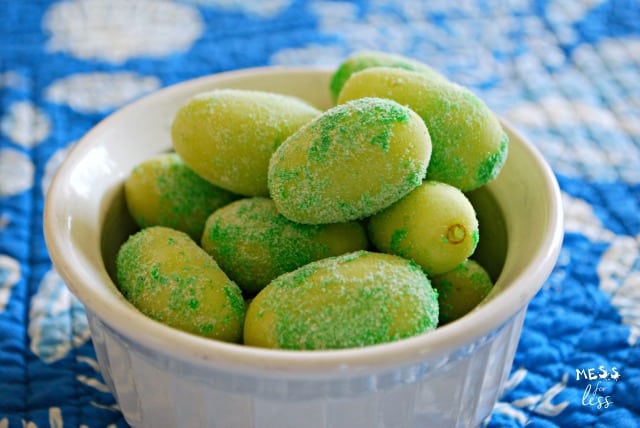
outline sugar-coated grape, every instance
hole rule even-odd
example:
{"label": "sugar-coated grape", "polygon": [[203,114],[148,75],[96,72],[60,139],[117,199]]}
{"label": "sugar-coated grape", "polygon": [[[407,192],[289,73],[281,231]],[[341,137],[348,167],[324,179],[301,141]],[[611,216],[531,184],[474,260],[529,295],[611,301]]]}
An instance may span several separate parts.
{"label": "sugar-coated grape", "polygon": [[330,89],[333,100],[336,101],[344,84],[352,74],[367,68],[384,66],[411,70],[422,73],[431,78],[445,80],[445,77],[431,67],[424,63],[401,55],[378,51],[367,50],[355,52],[342,61],[331,77],[330,85]]}
{"label": "sugar-coated grape", "polygon": [[167,226],[187,233],[195,240],[200,240],[206,219],[213,211],[235,200],[237,196],[210,183],[202,178],[190,169],[176,153],[162,153],[137,165],[125,181],[124,186],[126,203],[130,213],[138,225],[142,228],[153,226]]}
{"label": "sugar-coated grape", "polygon": [[270,157],[282,142],[302,125],[320,114],[320,111],[300,99],[289,96],[258,91],[234,89],[218,89],[208,92],[202,93],[192,98],[181,107],[174,118],[171,131],[173,145],[176,151],[193,170],[213,184],[237,194],[251,196],[268,196],[267,181],[267,171]]}
{"label": "sugar-coated grape", "polygon": [[313,224],[342,222],[364,218],[384,208],[402,197],[420,184],[424,178],[431,152],[431,144],[428,132],[422,120],[416,113],[394,101],[376,98],[363,98],[330,109],[297,131],[283,143],[273,155],[270,162],[268,179],[270,194],[280,212],[292,221]]}
{"label": "sugar-coated grape", "polygon": [[431,277],[433,287],[437,289],[438,293],[439,309],[439,320],[440,324],[445,324],[455,320],[467,314],[473,309],[486,297],[493,287],[493,283],[487,271],[478,263],[472,259],[468,259],[450,271]]}
{"label": "sugar-coated grape", "polygon": [[438,316],[437,296],[427,277],[417,265],[403,258],[386,254],[360,251],[316,261],[277,278],[264,288],[249,305],[245,322],[244,344],[254,346],[285,349],[335,349],[357,347],[393,341],[426,332],[436,328]]}
{"label": "sugar-coated grape", "polygon": [[240,289],[218,266],[214,260],[185,233],[161,226],[154,226],[144,229],[131,236],[119,249],[116,260],[117,282],[120,290],[127,300],[147,316],[175,328],[199,335],[229,342],[240,342],[242,335],[245,311],[245,304]]}
{"label": "sugar-coated grape", "polygon": [[425,181],[422,185],[399,201],[383,211],[371,217],[368,226],[370,239],[378,250],[405,257],[417,262],[430,276],[449,271],[466,259],[472,254],[478,242],[479,236],[478,223],[473,206],[460,190],[448,184],[432,181]]}
{"label": "sugar-coated grape", "polygon": [[238,200],[214,212],[207,221],[205,231],[202,237],[202,246],[216,261],[225,272],[248,294],[256,293],[276,277],[318,259],[364,249],[368,246],[365,229],[360,223],[355,222],[314,225],[296,223],[287,219],[278,212],[272,200],[264,197],[255,197]]}
{"label": "sugar-coated grape", "polygon": [[494,179],[501,169],[506,159],[508,148],[508,137],[497,118],[485,103],[467,88],[441,79],[433,79],[423,73],[397,68],[377,67],[366,69],[351,75],[344,85],[339,95],[338,104],[365,97],[379,97],[391,99],[409,107],[421,116],[427,126],[433,145],[433,150],[427,173],[427,179],[448,183],[465,191],[477,188]]}

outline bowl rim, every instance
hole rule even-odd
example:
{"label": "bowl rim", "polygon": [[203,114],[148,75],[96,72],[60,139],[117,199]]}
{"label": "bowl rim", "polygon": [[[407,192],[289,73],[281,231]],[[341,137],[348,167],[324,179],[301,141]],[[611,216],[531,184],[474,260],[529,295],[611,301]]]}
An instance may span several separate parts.
{"label": "bowl rim", "polygon": [[[563,236],[563,216],[560,190],[555,175],[539,151],[507,122],[501,119],[504,127],[521,141],[523,150],[534,160],[544,178],[545,192],[549,200],[549,228],[538,252],[508,287],[493,298],[491,305],[482,305],[460,319],[429,332],[402,340],[359,348],[314,351],[265,349],[207,339],[166,326],[145,316],[121,298],[112,295],[101,281],[110,280],[103,265],[98,275],[90,269],[73,268],[67,259],[80,260],[72,243],[68,218],[59,214],[64,207],[65,188],[74,165],[96,144],[96,137],[120,118],[167,95],[181,92],[192,86],[241,78],[282,73],[331,73],[333,69],[317,66],[264,66],[217,73],[173,84],[145,96],[111,113],[87,132],[72,148],[54,176],[45,198],[44,221],[45,240],[54,266],[70,290],[85,306],[88,315],[96,317],[101,323],[129,341],[158,354],[169,353],[171,357],[205,367],[211,365],[237,371],[270,374],[338,375],[348,369],[350,373],[379,371],[386,368],[445,356],[501,327],[529,303],[553,269],[561,248]],[[100,246],[99,238],[95,245]]]}

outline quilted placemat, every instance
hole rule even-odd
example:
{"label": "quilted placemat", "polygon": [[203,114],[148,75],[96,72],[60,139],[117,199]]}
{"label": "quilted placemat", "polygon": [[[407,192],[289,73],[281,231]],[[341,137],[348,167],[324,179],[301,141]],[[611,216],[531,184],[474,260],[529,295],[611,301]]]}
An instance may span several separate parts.
{"label": "quilted placemat", "polygon": [[491,427],[640,427],[640,104],[640,4],[635,0],[502,0],[426,1],[398,0],[355,1],[117,0],[1,1],[0,48],[0,427],[123,427],[127,426],[98,369],[82,305],[70,293],[52,266],[44,243],[42,221],[44,196],[55,171],[72,145],[99,120],[123,105],[154,90],[190,78],[226,70],[265,65],[335,65],[353,50],[374,49],[399,53],[425,61],[452,80],[469,87],[541,149],[559,179],[566,214],[565,239],[557,267],[529,307],[510,378],[504,393],[484,425]]}

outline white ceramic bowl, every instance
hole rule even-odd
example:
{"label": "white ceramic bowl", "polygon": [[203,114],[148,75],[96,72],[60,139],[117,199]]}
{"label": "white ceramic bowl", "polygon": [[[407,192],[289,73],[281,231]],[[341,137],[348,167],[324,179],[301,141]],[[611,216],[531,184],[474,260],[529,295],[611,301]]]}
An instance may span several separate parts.
{"label": "white ceramic bowl", "polygon": [[505,124],[511,139],[509,157],[499,177],[484,189],[471,194],[481,222],[480,256],[498,279],[490,296],[470,314],[435,331],[397,342],[357,349],[329,351],[284,351],[261,349],[213,341],[172,329],[141,315],[120,295],[112,279],[114,253],[135,226],[126,212],[121,184],[135,164],[171,147],[169,129],[175,111],[192,95],[216,87],[248,88],[296,95],[322,108],[330,107],[328,87],[330,69],[269,67],[217,74],[169,87],[129,105],[102,121],[77,144],[60,168],[50,188],[45,206],[45,235],[52,262],[71,290],[85,305],[100,368],[128,423],[137,427],[244,427],[267,428],[441,427],[478,425],[491,411],[511,367],[527,305],[549,275],[557,259],[562,239],[562,215],[559,188],[552,172],[536,149]]}

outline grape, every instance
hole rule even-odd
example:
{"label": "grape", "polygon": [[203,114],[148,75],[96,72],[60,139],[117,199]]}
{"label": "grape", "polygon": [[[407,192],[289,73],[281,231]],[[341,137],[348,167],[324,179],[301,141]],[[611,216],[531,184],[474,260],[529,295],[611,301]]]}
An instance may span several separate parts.
{"label": "grape", "polygon": [[480,187],[494,179],[502,168],[508,152],[508,138],[497,118],[484,102],[469,90],[452,82],[432,79],[424,74],[398,68],[377,67],[366,69],[352,75],[346,82],[339,95],[338,104],[365,97],[379,97],[392,99],[410,108],[420,115],[427,127],[432,141],[433,150],[427,173],[428,179],[447,183],[466,191]]}
{"label": "grape", "polygon": [[378,250],[412,259],[422,267],[428,275],[436,275],[452,269],[470,256],[474,251],[479,239],[478,223],[473,206],[460,190],[448,184],[432,181],[425,181],[422,185],[390,207],[371,217],[368,225],[369,237]]}
{"label": "grape", "polygon": [[439,321],[441,325],[451,322],[461,317],[469,312],[476,307],[487,295],[493,287],[493,283],[487,271],[478,263],[471,259],[467,259],[451,271],[438,275],[432,277],[432,285],[438,290],[439,312]]}
{"label": "grape", "polygon": [[237,194],[249,196],[268,196],[267,171],[270,157],[283,141],[301,126],[321,113],[318,109],[294,97],[265,92],[235,89],[219,89],[197,95],[180,108],[173,121],[171,132],[173,145],[176,151],[193,170],[211,183]]}
{"label": "grape", "polygon": [[332,108],[300,129],[284,142],[272,156],[269,167],[269,186],[270,194],[280,212],[290,220],[302,223],[315,224],[344,222],[364,218],[395,202],[420,184],[424,178],[431,151],[431,144],[427,130],[421,118],[411,110],[393,101],[373,98],[364,98]]}
{"label": "grape", "polygon": [[271,199],[260,197],[240,199],[214,212],[207,221],[205,231],[202,237],[202,246],[217,262],[224,271],[248,294],[256,293],[276,277],[318,259],[367,248],[368,242],[364,228],[359,222],[340,223],[321,225],[309,225],[292,222],[277,212],[275,205]]}
{"label": "grape", "polygon": [[427,277],[418,266],[403,258],[391,255],[364,251],[359,251],[313,262],[277,278],[264,288],[249,305],[244,327],[244,344],[254,346],[285,349],[337,349],[364,346],[393,341],[436,329],[438,316],[437,297]]}
{"label": "grape", "polygon": [[125,194],[128,210],[138,225],[142,228],[159,225],[173,228],[188,233],[193,240],[200,240],[205,222],[209,215],[216,209],[223,206],[236,199],[236,195],[211,184],[192,171],[176,153],[163,153],[141,163],[134,168],[124,184]]}
{"label": "grape", "polygon": [[333,100],[337,101],[340,92],[344,84],[352,74],[367,68],[384,66],[387,67],[395,67],[414,71],[422,73],[432,79],[439,80],[446,80],[446,78],[435,70],[426,64],[417,60],[400,55],[377,51],[360,51],[352,54],[343,61],[340,64],[332,76],[330,83],[330,89]]}
{"label": "grape", "polygon": [[245,312],[245,304],[239,287],[229,279],[212,258],[203,250],[185,233],[161,226],[154,226],[142,230],[131,236],[120,248],[116,257],[117,282],[124,297],[144,314],[167,325],[192,333],[207,337],[230,342],[239,342],[241,338]]}

